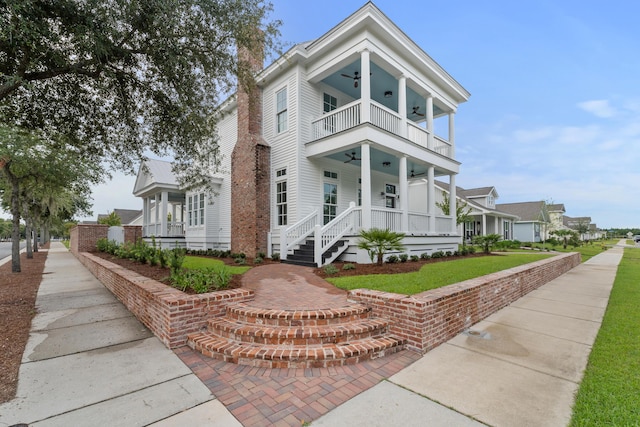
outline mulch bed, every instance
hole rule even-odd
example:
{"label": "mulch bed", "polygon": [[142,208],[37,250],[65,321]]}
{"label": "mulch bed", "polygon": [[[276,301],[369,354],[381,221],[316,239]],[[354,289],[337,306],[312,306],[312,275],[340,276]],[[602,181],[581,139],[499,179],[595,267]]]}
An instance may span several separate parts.
{"label": "mulch bed", "polygon": [[11,273],[11,260],[0,267],[0,328],[2,332],[0,344],[0,403],[9,401],[15,397],[17,386],[19,369],[22,357],[29,335],[31,322],[36,313],[35,303],[37,293],[41,280],[47,255],[46,251],[33,252],[33,259],[27,259],[26,253],[21,254],[21,273]]}

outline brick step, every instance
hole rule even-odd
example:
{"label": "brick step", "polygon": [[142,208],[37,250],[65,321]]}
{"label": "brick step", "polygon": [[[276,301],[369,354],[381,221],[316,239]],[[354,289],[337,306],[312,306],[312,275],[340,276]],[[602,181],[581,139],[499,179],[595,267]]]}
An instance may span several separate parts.
{"label": "brick step", "polygon": [[242,303],[227,306],[226,317],[227,319],[250,324],[256,324],[264,326],[320,326],[336,324],[369,318],[371,312],[370,308],[360,304],[353,304],[344,306],[339,308],[308,310],[292,310],[266,309],[252,306]]}
{"label": "brick step", "polygon": [[208,357],[227,362],[256,367],[273,368],[307,368],[349,365],[395,353],[403,349],[406,341],[392,336],[386,336],[336,344],[329,344],[314,346],[286,346],[246,343],[234,341],[205,332],[188,335],[188,346]]}
{"label": "brick step", "polygon": [[292,345],[296,346],[305,345],[337,344],[382,336],[387,332],[389,321],[375,318],[347,321],[343,323],[317,326],[275,326],[245,323],[224,318],[217,318],[209,321],[209,332],[217,336],[240,342],[248,343],[278,345]]}

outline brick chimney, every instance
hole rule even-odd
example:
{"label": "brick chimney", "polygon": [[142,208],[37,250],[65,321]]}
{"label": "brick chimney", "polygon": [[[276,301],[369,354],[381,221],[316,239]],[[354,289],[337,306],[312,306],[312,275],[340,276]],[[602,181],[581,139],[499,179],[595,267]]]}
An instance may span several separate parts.
{"label": "brick chimney", "polygon": [[258,52],[250,52],[245,48],[239,48],[239,59],[240,63],[238,77],[237,104],[238,136],[232,153],[231,168],[231,251],[235,253],[244,253],[249,257],[256,257],[258,252],[267,253],[267,235],[270,229],[270,148],[262,137],[262,92],[255,82],[253,76],[263,68],[263,54],[261,44]]}

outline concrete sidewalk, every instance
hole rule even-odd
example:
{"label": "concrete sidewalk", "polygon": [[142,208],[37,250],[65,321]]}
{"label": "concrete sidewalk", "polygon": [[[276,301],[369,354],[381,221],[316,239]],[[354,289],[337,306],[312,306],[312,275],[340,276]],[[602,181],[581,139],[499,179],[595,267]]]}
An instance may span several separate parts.
{"label": "concrete sidewalk", "polygon": [[36,302],[38,313],[33,320],[30,335],[20,368],[17,395],[15,399],[0,406],[0,427],[23,423],[33,426],[141,426],[158,422],[158,426],[204,425],[234,426],[239,424],[177,356],[156,338],[60,243],[52,242]]}
{"label": "concrete sidewalk", "polygon": [[[424,426],[469,426],[486,424],[494,426],[565,426],[571,415],[571,406],[593,343],[599,329],[623,249],[617,246],[595,257],[475,325],[470,333],[462,334],[435,349],[404,370],[364,392],[312,423],[316,426]],[[32,426],[183,426],[239,426],[238,422],[183,363],[142,325],[60,243],[52,243],[36,302],[38,313],[34,319],[20,370],[17,398],[0,406],[0,427],[26,422]]]}
{"label": "concrete sidewalk", "polygon": [[604,315],[619,263],[622,257],[624,240],[619,245],[596,256],[475,325],[469,332],[461,334],[433,350],[404,370],[365,392],[313,423],[314,426],[344,426],[349,425],[390,426],[394,425],[413,426],[431,425],[438,426],[481,425],[471,419],[493,426],[566,426],[570,420],[575,396]]}

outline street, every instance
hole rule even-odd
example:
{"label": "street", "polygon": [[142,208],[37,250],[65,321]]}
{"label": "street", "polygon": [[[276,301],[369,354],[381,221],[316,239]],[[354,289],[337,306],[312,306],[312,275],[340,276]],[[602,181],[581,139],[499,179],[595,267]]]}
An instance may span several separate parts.
{"label": "street", "polygon": [[[12,242],[8,241],[10,242],[0,242],[0,260],[2,260],[6,257],[12,256],[11,255],[11,250]],[[20,246],[21,249],[25,247],[26,244],[25,241],[21,241]]]}

